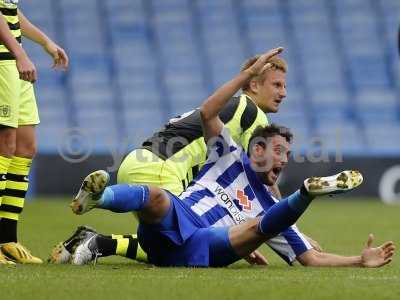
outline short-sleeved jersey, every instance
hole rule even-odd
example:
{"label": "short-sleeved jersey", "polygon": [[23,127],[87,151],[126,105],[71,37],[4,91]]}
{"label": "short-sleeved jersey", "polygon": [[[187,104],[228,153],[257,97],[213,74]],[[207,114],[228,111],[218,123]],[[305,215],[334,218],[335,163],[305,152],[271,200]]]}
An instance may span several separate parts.
{"label": "short-sleeved jersey", "polygon": [[[197,175],[199,170],[204,164],[206,160],[207,147],[204,140],[200,112],[198,108],[170,120],[163,129],[157,132],[142,144],[142,148],[147,149],[162,159],[170,162],[171,169],[175,170],[175,175],[178,176],[182,183],[185,189],[189,182]],[[240,144],[247,150],[249,140],[255,128],[259,126],[264,126],[268,125],[268,120],[265,113],[253,102],[249,96],[243,94],[239,97],[232,98],[219,115],[224,124],[230,131],[235,142]]]}
{"label": "short-sleeved jersey", "polygon": [[[196,178],[191,183],[189,187],[179,196],[202,220],[208,226],[229,226],[242,223],[249,219],[261,216],[273,205],[278,202],[269,191],[267,186],[263,184],[251,166],[247,153],[232,138],[229,133],[229,129],[224,128],[219,137],[208,143],[208,159]],[[292,226],[278,236],[269,240],[267,244],[287,262],[292,263],[299,255],[312,248],[306,239],[299,231],[296,226]]]}
{"label": "short-sleeved jersey", "polygon": [[[0,10],[12,34],[16,39],[20,44],[22,35],[18,15],[18,0],[0,0]],[[3,44],[0,44],[0,61],[15,60],[15,58]]]}

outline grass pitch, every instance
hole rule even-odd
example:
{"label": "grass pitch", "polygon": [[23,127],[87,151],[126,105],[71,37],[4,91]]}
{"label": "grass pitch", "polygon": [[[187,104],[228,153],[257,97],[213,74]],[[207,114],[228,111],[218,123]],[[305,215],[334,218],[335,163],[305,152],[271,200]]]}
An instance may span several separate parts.
{"label": "grass pitch", "polygon": [[[379,269],[335,268],[306,268],[299,266],[289,267],[268,249],[262,249],[271,263],[268,267],[250,267],[243,260],[227,268],[217,269],[158,268],[136,263],[126,259],[117,257],[103,259],[95,266],[49,265],[19,265],[15,267],[0,267],[0,299],[121,299],[237,299],[241,298],[256,299],[382,299],[400,299],[400,260],[396,256],[391,265]],[[377,201],[361,200],[352,201],[334,198],[324,200],[316,201],[298,224],[301,230],[318,240],[326,251],[350,255],[359,254],[365,243],[369,233],[374,232],[376,239],[375,244],[392,239],[397,245],[400,241],[400,207],[388,207]],[[137,223],[130,214],[113,214],[103,211],[94,211],[82,216],[75,216],[70,212],[67,199],[39,199],[26,205],[20,227],[20,240],[37,255],[43,258],[47,257],[53,245],[70,235],[77,225],[84,224],[91,225],[101,232],[108,233],[133,233]]]}

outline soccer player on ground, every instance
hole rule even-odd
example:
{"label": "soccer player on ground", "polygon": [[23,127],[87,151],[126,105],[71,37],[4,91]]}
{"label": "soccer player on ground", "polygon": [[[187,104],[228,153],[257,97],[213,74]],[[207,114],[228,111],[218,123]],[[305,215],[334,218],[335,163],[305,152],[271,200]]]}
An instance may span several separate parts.
{"label": "soccer player on ground", "polygon": [[42,263],[41,259],[32,256],[28,250],[17,241],[17,224],[24,205],[24,200],[29,184],[28,177],[32,160],[36,152],[35,126],[40,122],[32,83],[36,81],[37,77],[35,67],[21,46],[22,35],[42,46],[45,51],[51,56],[54,62],[53,68],[68,68],[68,58],[63,49],[56,44],[28,20],[18,8],[18,0],[0,0],[0,134],[0,263],[4,264],[23,263]]}
{"label": "soccer player on ground", "polygon": [[[96,171],[87,176],[71,205],[75,214],[82,214],[94,208],[101,208],[116,212],[137,212],[140,224],[138,231],[140,243],[148,255],[149,262],[159,266],[174,266],[217,267],[226,266],[250,254],[264,242],[285,231],[297,221],[315,197],[325,195],[349,191],[362,183],[362,175],[356,171],[345,171],[333,176],[306,179],[300,190],[276,203],[265,186],[274,184],[280,172],[287,164],[292,135],[287,128],[272,125],[258,128],[254,132],[250,140],[248,153],[235,143],[218,115],[231,96],[255,74],[259,74],[269,67],[268,58],[283,50],[277,47],[263,55],[252,65],[220,88],[204,102],[200,110],[205,138],[208,142],[208,158],[206,163],[184,194],[178,197],[161,188],[144,185],[122,184],[106,187],[110,176],[104,171]],[[395,250],[393,243],[387,242],[378,248],[372,248],[373,237],[370,236],[366,247],[359,256],[347,257],[323,253],[313,261],[314,265],[323,266],[343,266],[376,267],[382,266],[390,262]],[[107,253],[107,246],[105,242],[106,238],[91,232],[82,240],[76,249],[73,259],[73,264],[84,264]],[[214,227],[217,222],[230,223],[231,226]],[[300,256],[312,249],[305,248]],[[230,222],[232,218],[237,222]]]}
{"label": "soccer player on ground", "polygon": [[[147,184],[166,189],[176,195],[180,195],[196,175],[206,160],[206,145],[204,141],[199,108],[172,119],[161,131],[157,132],[143,143],[142,148],[132,151],[123,161],[118,172],[118,183],[139,184]],[[219,116],[231,133],[233,139],[247,151],[249,140],[254,130],[259,126],[264,126],[268,124],[266,113],[277,113],[280,104],[286,96],[286,82],[287,64],[283,59],[277,56],[273,56],[269,60],[271,67],[261,74],[252,77],[242,88],[242,94],[238,97],[233,97],[220,112]],[[144,259],[142,249],[137,244],[136,235],[111,235],[115,240],[114,254],[132,258]],[[80,228],[66,241],[57,245],[53,250],[49,260],[56,263],[66,263],[74,248],[75,242],[85,228]],[[248,69],[259,57],[258,55],[247,60],[243,65],[242,70]],[[316,250],[321,250],[319,244],[302,233],[302,238],[306,238]],[[275,183],[270,189],[277,198],[282,198]],[[139,252],[137,257],[135,248]],[[260,258],[259,253],[255,253]]]}
{"label": "soccer player on ground", "polygon": [[[168,190],[176,195],[180,194],[188,184],[197,174],[206,159],[206,146],[204,141],[199,108],[170,120],[165,127],[143,143],[142,149],[136,149],[127,156],[121,165],[118,172],[118,183],[148,184],[160,187]],[[247,150],[249,139],[255,128],[267,125],[269,121],[264,113],[277,113],[280,104],[286,96],[286,80],[287,64],[282,58],[275,56],[268,59],[272,66],[263,73],[253,77],[242,88],[242,94],[238,97],[233,97],[222,110],[219,115],[221,119],[232,134],[234,140]],[[143,260],[145,255],[137,242],[136,235],[113,235],[116,254],[130,258]],[[50,261],[58,263],[67,262],[74,248],[75,242],[85,228],[80,228],[68,239],[54,248],[50,256]],[[246,69],[256,61],[259,55],[246,60],[241,70]],[[314,248],[321,249],[318,243],[303,234],[303,238],[307,238]],[[281,197],[278,187],[274,185],[270,187],[277,198]],[[252,257],[256,255],[261,258],[260,254],[256,252]],[[264,258],[258,261],[266,262]]]}

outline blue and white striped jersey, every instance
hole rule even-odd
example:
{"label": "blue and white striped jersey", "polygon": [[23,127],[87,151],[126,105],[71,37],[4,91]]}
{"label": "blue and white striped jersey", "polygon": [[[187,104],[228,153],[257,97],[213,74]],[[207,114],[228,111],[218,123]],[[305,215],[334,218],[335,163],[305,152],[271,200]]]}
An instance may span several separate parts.
{"label": "blue and white striped jersey", "polygon": [[[270,194],[267,186],[263,184],[251,167],[249,158],[243,148],[236,144],[231,137],[228,129],[224,127],[220,135],[208,143],[208,159],[196,178],[191,183],[187,189],[179,197],[188,204],[191,208],[203,221],[207,226],[229,226],[242,223],[249,219],[263,215],[275,203],[279,201]],[[300,255],[312,247],[295,225],[266,242],[274,251],[290,264]]]}

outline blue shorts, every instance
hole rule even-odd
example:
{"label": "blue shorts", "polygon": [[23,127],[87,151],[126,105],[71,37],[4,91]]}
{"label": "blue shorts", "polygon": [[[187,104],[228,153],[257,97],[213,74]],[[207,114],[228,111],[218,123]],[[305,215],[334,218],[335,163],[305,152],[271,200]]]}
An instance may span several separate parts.
{"label": "blue shorts", "polygon": [[148,256],[148,261],[153,264],[159,266],[176,266],[199,267],[219,267],[226,266],[240,259],[235,253],[231,246],[228,233],[230,227],[208,227],[204,224],[199,216],[192,211],[188,205],[177,197],[167,192],[170,199],[170,208],[164,219],[158,224],[140,224],[138,230],[138,238],[141,246]]}

